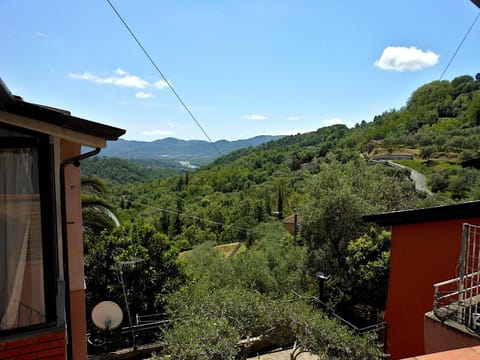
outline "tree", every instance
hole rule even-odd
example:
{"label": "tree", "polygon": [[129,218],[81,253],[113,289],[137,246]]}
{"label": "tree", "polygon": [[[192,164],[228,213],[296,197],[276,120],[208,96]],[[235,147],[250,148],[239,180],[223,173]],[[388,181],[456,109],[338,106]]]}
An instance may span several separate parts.
{"label": "tree", "polygon": [[[362,236],[369,228],[367,224],[363,222],[362,216],[369,213],[397,210],[415,206],[417,199],[411,184],[406,175],[402,172],[382,166],[369,166],[359,161],[341,165],[334,161],[329,164],[324,164],[317,175],[312,178],[308,186],[312,199],[302,212],[301,236],[307,248],[306,269],[312,277],[319,271],[334,276],[326,285],[329,292],[329,302],[342,312],[346,312],[355,300],[356,295],[352,292],[350,276],[347,271],[348,244]],[[375,297],[374,289],[370,289],[365,295]]]}
{"label": "tree", "polygon": [[349,278],[351,282],[353,302],[357,304],[361,304],[366,308],[370,315],[370,319],[376,321],[377,312],[384,309],[385,305],[388,287],[389,266],[390,252],[390,233],[386,231],[379,231],[372,227],[369,232],[348,244],[346,264]]}
{"label": "tree", "polygon": [[82,211],[83,229],[86,236],[92,236],[100,234],[104,230],[110,231],[121,224],[113,211],[114,207],[106,197],[109,192],[104,182],[97,178],[92,178],[82,177],[81,181],[82,191]]}
{"label": "tree", "polygon": [[466,117],[470,126],[476,126],[480,125],[480,90],[474,93],[472,100],[466,111]]}
{"label": "tree", "polygon": [[429,180],[429,184],[432,191],[433,192],[441,192],[445,191],[448,187],[448,180],[445,174],[437,173],[433,173],[430,178]]}
{"label": "tree", "polygon": [[284,198],[283,189],[280,187],[279,186],[278,193],[278,206],[277,210],[278,212],[278,216],[280,220],[283,219],[284,216],[283,211],[283,206]]}
{"label": "tree", "polygon": [[[187,270],[191,277],[191,281],[169,297],[167,310],[172,326],[164,330],[164,339],[169,359],[229,359],[235,356],[244,359],[252,352],[254,346],[269,347],[296,341],[305,349],[321,355],[326,359],[382,359],[381,349],[371,338],[358,336],[335,321],[324,317],[317,309],[304,302],[280,301],[267,294],[252,289],[250,281],[241,280],[252,271],[251,264],[237,270],[234,259],[224,259],[207,247],[202,246],[189,255],[187,266]],[[255,262],[271,263],[268,259],[256,256],[265,252],[258,250],[248,250],[256,253]],[[264,271],[273,279],[277,266],[263,266]],[[240,345],[240,340],[257,339],[253,341]],[[277,256],[280,264],[283,260],[281,256]],[[238,258],[238,263],[243,263],[243,259]]]}
{"label": "tree", "polygon": [[469,190],[469,186],[470,184],[469,180],[467,176],[463,174],[456,174],[458,175],[453,175],[449,177],[449,182],[448,189],[452,194],[452,198],[455,199],[459,199],[464,198],[466,197]]}
{"label": "tree", "polygon": [[423,159],[428,160],[430,159],[435,152],[436,149],[435,146],[426,146],[421,149],[421,154],[420,154]]}
{"label": "tree", "polygon": [[[101,301],[108,300],[114,301],[120,305],[126,315],[126,306],[123,294],[123,290],[118,277],[121,269],[129,304],[129,310],[133,317],[136,313],[142,315],[163,313],[166,297],[179,287],[183,282],[184,277],[181,267],[178,262],[178,252],[171,248],[167,238],[164,234],[157,233],[152,226],[135,226],[117,227],[110,233],[104,232],[94,238],[85,238],[85,265],[87,314],[91,312],[94,306]],[[118,335],[118,341],[115,345],[119,348],[129,346],[130,337]],[[88,327],[91,332],[97,331],[88,318]],[[152,333],[148,340],[153,340],[156,336]],[[124,325],[128,322],[125,316]],[[126,262],[124,266],[120,264]]]}

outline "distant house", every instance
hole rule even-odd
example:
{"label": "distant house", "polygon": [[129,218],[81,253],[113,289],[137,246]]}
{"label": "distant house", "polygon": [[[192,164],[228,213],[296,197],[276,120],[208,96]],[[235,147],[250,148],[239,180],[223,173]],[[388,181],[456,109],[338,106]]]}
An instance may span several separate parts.
{"label": "distant house", "polygon": [[480,225],[480,202],[468,202],[468,203],[422,209],[402,211],[365,216],[363,220],[385,226],[391,226],[392,233],[389,284],[385,314],[384,318],[387,323],[387,352],[391,355],[391,359],[400,359],[468,345],[472,342],[445,341],[442,349],[430,335],[437,333],[439,321],[433,322],[424,315],[432,311],[434,302],[434,284],[455,278],[461,252],[462,236],[462,227],[464,223]]}
{"label": "distant house", "polygon": [[[79,161],[98,152],[106,146],[106,140],[115,140],[123,134],[124,130],[71,116],[70,112],[27,102],[11,93],[0,78],[0,359],[87,359],[86,325],[80,176]],[[96,149],[82,154],[82,146],[92,147]]]}
{"label": "distant house", "polygon": [[301,216],[297,214],[293,214],[283,219],[282,222],[285,228],[289,233],[293,235],[297,235],[299,231]]}

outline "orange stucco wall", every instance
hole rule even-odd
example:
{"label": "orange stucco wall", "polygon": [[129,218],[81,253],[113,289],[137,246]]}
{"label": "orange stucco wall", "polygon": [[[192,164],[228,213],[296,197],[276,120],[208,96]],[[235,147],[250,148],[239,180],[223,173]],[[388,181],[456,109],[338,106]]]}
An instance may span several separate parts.
{"label": "orange stucco wall", "polygon": [[462,223],[467,222],[474,224],[480,224],[480,218],[453,220],[413,224],[397,225],[392,227],[392,237],[390,267],[389,285],[385,315],[385,319],[388,323],[387,334],[387,350],[393,360],[404,358],[425,353],[424,340],[424,315],[433,308],[433,284],[455,277],[455,268],[459,258],[461,241]]}
{"label": "orange stucco wall", "polygon": [[[84,282],[84,269],[83,246],[81,195],[81,181],[80,168],[72,165],[65,166],[65,188],[67,232],[68,241],[69,271],[71,321],[72,339],[71,339],[73,358],[75,360],[82,360],[87,358],[86,319]],[[61,160],[63,160],[80,154],[81,149],[80,145],[64,141],[61,141]]]}

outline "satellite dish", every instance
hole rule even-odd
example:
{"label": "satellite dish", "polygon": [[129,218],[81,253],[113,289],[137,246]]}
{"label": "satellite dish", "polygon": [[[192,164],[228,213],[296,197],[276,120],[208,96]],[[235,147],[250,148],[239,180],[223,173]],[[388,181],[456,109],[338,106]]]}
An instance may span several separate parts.
{"label": "satellite dish", "polygon": [[110,301],[102,301],[95,306],[92,311],[91,315],[93,323],[99,328],[103,330],[111,330],[117,328],[121,323],[123,319],[123,313],[119,305],[114,302]]}

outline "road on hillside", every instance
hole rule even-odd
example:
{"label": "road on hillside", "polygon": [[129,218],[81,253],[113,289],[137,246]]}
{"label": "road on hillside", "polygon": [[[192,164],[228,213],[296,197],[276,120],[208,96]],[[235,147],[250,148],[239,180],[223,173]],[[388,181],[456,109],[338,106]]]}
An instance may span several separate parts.
{"label": "road on hillside", "polygon": [[424,192],[429,195],[432,195],[432,192],[427,188],[426,183],[426,176],[421,173],[409,167],[395,163],[391,161],[388,160],[386,161],[390,166],[404,169],[408,169],[410,172],[410,179],[414,182],[416,190]]}

